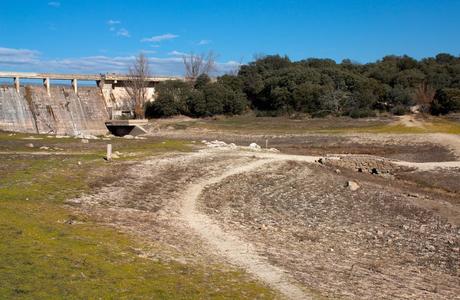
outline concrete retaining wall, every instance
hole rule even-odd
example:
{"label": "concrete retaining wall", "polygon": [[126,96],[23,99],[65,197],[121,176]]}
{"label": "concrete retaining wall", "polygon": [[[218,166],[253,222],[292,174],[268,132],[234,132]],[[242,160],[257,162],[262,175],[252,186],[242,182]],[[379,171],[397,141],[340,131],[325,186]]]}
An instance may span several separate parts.
{"label": "concrete retaining wall", "polygon": [[107,132],[104,122],[108,119],[107,107],[102,93],[100,89],[96,87],[79,87],[77,95],[71,87],[63,86],[51,86],[49,96],[46,89],[40,86],[31,86],[21,87],[18,92],[13,86],[4,86],[0,88],[0,129],[10,131],[33,133],[56,134],[67,134],[71,135],[84,134],[103,134]]}

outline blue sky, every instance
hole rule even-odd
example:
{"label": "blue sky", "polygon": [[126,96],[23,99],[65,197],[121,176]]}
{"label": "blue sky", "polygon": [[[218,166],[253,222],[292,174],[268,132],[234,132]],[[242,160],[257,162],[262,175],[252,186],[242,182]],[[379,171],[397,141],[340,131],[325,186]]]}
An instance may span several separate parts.
{"label": "blue sky", "polygon": [[335,1],[253,0],[163,1],[69,0],[13,0],[0,2],[0,70],[72,72],[92,73],[107,72],[123,72],[136,54],[142,51],[150,58],[153,73],[160,75],[182,75],[181,53],[213,51],[218,54],[219,72],[230,70],[240,61],[245,62],[252,60],[255,54],[285,54],[294,60],[310,57],[327,57],[340,61],[345,58],[364,63],[378,59],[387,54],[408,55],[420,58],[446,52],[456,55],[460,55],[460,1],[437,0]]}

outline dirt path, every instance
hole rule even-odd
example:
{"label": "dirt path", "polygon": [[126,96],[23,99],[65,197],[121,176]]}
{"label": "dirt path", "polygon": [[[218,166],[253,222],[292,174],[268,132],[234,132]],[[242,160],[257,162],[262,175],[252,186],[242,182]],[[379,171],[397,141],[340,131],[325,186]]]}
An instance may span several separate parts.
{"label": "dirt path", "polygon": [[[187,154],[173,154],[152,158],[133,168],[124,175],[123,185],[118,184],[101,189],[100,193],[76,199],[73,203],[89,214],[97,214],[103,221],[145,238],[159,240],[175,249],[188,260],[188,253],[207,258],[203,253],[215,256],[219,262],[223,260],[245,269],[248,273],[261,280],[290,299],[310,299],[309,291],[300,284],[286,268],[272,262],[265,255],[261,255],[254,241],[238,230],[229,230],[223,223],[198,209],[198,202],[205,188],[218,184],[233,175],[244,175],[273,162],[286,161],[315,162],[320,157],[263,152],[257,152],[223,149],[203,149],[198,152]],[[401,161],[400,164],[414,166],[424,170],[441,167],[460,167],[460,162],[421,163],[417,164]],[[156,181],[156,186],[150,183]]]}
{"label": "dirt path", "polygon": [[239,166],[217,177],[194,184],[185,191],[184,204],[182,210],[182,217],[190,226],[194,230],[228,260],[261,279],[273,288],[277,290],[290,299],[312,299],[297,286],[293,283],[294,281],[284,270],[272,265],[265,259],[258,255],[256,249],[250,244],[243,241],[236,236],[224,231],[210,218],[196,209],[197,200],[205,187],[211,185],[218,183],[228,177],[237,174],[248,172],[261,166],[275,161],[275,159],[263,159],[243,166]]}

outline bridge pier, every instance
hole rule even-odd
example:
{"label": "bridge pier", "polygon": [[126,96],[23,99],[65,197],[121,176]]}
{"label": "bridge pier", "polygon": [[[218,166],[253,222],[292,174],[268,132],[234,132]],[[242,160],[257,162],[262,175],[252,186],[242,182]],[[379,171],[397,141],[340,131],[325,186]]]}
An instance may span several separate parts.
{"label": "bridge pier", "polygon": [[18,93],[20,92],[20,81],[19,77],[14,77],[14,84],[15,88]]}
{"label": "bridge pier", "polygon": [[44,78],[43,80],[43,84],[46,89],[48,95],[50,95],[50,79],[48,78]]}
{"label": "bridge pier", "polygon": [[77,79],[72,79],[71,82],[71,84],[73,88],[75,93],[77,94],[78,92],[78,83]]}

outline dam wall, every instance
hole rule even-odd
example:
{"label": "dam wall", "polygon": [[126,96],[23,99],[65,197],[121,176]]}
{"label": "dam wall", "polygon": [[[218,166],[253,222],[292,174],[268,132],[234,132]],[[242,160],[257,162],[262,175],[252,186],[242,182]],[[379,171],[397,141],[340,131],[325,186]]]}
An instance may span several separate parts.
{"label": "dam wall", "polygon": [[44,88],[40,86],[27,86],[17,89],[12,86],[2,86],[0,89],[0,129],[8,131],[47,134],[68,135],[91,134],[95,135],[100,134],[104,134],[108,131],[105,126],[105,122],[109,117],[106,104],[101,91],[98,87],[80,87],[77,94],[72,87],[55,86],[49,87],[49,92]]}
{"label": "dam wall", "polygon": [[[0,85],[0,130],[30,133],[65,135],[98,135],[107,133],[105,122],[110,120],[123,118],[132,116],[133,102],[125,88],[132,78],[121,74],[102,74],[96,75],[74,74],[30,73],[6,72],[0,72],[0,79],[8,78],[13,80],[13,85]],[[155,94],[155,86],[160,82],[170,80],[183,80],[183,78],[175,77],[143,77],[147,87],[146,91],[148,100],[153,102]],[[22,79],[31,80],[42,80],[44,85],[21,85]],[[97,83],[92,87],[79,85],[80,81]],[[54,85],[55,80],[60,81],[69,81],[70,85]]]}

